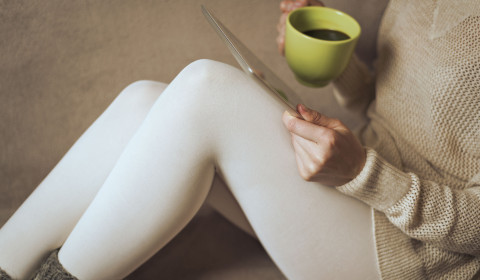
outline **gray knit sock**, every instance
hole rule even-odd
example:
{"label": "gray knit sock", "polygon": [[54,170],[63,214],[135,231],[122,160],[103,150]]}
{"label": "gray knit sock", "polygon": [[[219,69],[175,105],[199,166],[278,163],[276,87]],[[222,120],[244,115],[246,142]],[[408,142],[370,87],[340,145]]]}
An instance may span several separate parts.
{"label": "gray knit sock", "polygon": [[60,263],[58,257],[58,250],[55,250],[45,261],[35,275],[33,280],[79,280],[69,273]]}
{"label": "gray knit sock", "polygon": [[12,280],[12,279],[5,271],[0,268],[0,280]]}

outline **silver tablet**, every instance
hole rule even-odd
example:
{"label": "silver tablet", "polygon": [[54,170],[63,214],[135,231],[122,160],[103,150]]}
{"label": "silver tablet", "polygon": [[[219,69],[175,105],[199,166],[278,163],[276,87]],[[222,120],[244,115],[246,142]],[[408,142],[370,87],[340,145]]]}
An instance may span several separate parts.
{"label": "silver tablet", "polygon": [[202,11],[208,21],[220,37],[224,42],[243,70],[248,76],[252,78],[266,90],[275,100],[284,104],[290,108],[293,115],[297,115],[296,110],[296,105],[302,103],[301,98],[297,95],[277,76],[236,38],[213,14],[212,12],[202,5]]}

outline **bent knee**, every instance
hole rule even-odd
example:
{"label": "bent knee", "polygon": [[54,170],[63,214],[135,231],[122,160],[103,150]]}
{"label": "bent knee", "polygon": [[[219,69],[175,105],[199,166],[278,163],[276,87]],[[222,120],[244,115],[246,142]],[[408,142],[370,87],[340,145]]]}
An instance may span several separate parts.
{"label": "bent knee", "polygon": [[224,63],[208,59],[201,59],[193,62],[186,66],[173,81],[190,88],[189,93],[189,98],[196,98],[196,102],[202,102],[202,100],[210,100],[210,102],[227,98],[232,95],[232,89],[241,90],[247,79],[246,75],[239,69]]}
{"label": "bent knee", "polygon": [[216,76],[219,74],[226,72],[238,71],[238,69],[228,64],[221,62],[209,59],[199,59],[192,62],[185,67],[182,71],[188,74],[194,74],[202,76]]}
{"label": "bent knee", "polygon": [[159,97],[164,90],[167,86],[167,84],[159,82],[147,80],[140,80],[134,82],[130,84],[122,90],[122,92],[118,95],[117,99],[120,99],[132,102],[140,100],[154,100]]}
{"label": "bent knee", "polygon": [[244,78],[244,74],[238,69],[230,65],[220,62],[208,59],[200,59],[191,63],[185,67],[179,75],[198,85],[207,84],[216,84],[231,83],[238,80]]}

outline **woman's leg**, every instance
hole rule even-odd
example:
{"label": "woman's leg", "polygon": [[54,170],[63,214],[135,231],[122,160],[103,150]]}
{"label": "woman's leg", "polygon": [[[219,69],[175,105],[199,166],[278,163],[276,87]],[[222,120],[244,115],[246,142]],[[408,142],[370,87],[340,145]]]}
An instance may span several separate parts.
{"label": "woman's leg", "polygon": [[148,81],[139,81],[125,88],[108,108],[89,128],[76,142],[57,165],[8,221],[0,230],[0,266],[16,278],[25,279],[39,267],[39,263],[53,250],[61,246],[104,182],[124,148],[147,114],[154,102],[167,85]]}
{"label": "woman's leg", "polygon": [[164,91],[127,147],[97,195],[68,238],[59,254],[60,261],[67,270],[82,279],[117,279],[127,275],[162,247],[185,226],[203,203],[209,191],[216,170],[224,179],[245,213],[257,236],[281,270],[291,279],[346,278],[368,279],[377,278],[377,271],[370,208],[358,201],[345,197],[331,188],[303,181],[298,174],[289,136],[281,121],[284,108],[238,70],[219,63],[202,60],[189,65]]}
{"label": "woman's leg", "polygon": [[258,239],[255,233],[243,211],[235,198],[223,180],[217,175],[216,175],[214,179],[209,193],[206,199],[205,203],[206,203],[224,217],[236,226],[254,238]]}

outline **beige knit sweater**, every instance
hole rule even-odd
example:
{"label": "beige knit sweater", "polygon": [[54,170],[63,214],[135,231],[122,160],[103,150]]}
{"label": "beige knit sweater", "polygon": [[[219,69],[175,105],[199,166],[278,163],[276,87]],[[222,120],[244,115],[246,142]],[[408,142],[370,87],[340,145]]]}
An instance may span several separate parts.
{"label": "beige knit sweater", "polygon": [[336,189],[363,201],[374,208],[375,234],[380,267],[383,279],[480,279],[480,0],[391,0],[380,28],[378,45],[379,57],[376,67],[376,82],[371,78],[366,68],[357,59],[353,59],[347,69],[335,83],[337,99],[346,106],[368,104],[375,92],[375,100],[370,103],[368,109],[369,123],[362,132],[360,137],[367,149],[367,160],[365,169],[352,181]]}

